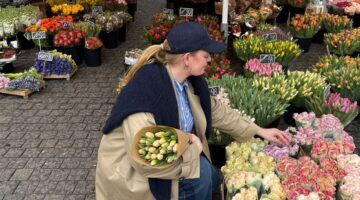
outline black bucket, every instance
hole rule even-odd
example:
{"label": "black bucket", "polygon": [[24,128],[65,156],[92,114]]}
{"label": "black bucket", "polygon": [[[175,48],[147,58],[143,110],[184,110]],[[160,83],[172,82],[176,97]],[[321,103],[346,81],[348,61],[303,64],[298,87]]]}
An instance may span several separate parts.
{"label": "black bucket", "polygon": [[101,40],[102,40],[105,48],[112,49],[117,47],[118,45],[118,31],[114,30],[110,32],[102,31],[101,31],[99,36]]}
{"label": "black bucket", "polygon": [[276,23],[286,23],[288,19],[289,13],[289,7],[288,5],[284,5],[283,4],[282,9],[279,14],[276,18]]}
{"label": "black bucket", "polygon": [[321,29],[313,36],[312,41],[313,43],[317,43],[320,44],[324,43],[324,37],[325,29]]}
{"label": "black bucket", "polygon": [[301,8],[293,7],[290,6],[289,8],[290,14],[290,19],[293,17],[297,16],[295,15],[298,14],[303,15],[305,12],[305,8]]}
{"label": "black bucket", "polygon": [[57,49],[58,51],[68,55],[71,55],[72,58],[78,66],[82,63],[83,57],[83,46],[79,45],[75,46],[69,47],[58,47]]}
{"label": "black bucket", "polygon": [[85,48],[84,51],[84,58],[85,62],[88,67],[95,67],[101,65],[101,46],[100,48],[94,49],[89,49]]}
{"label": "black bucket", "polygon": [[118,30],[118,38],[120,42],[124,42],[126,39],[126,24],[123,24]]}
{"label": "black bucket", "polygon": [[27,40],[24,36],[25,33],[23,32],[18,32],[17,35],[18,40],[20,47],[22,50],[26,50],[34,48],[35,46],[34,42],[30,39],[31,40]]}
{"label": "black bucket", "polygon": [[6,63],[5,65],[1,66],[0,67],[0,72],[5,73],[10,73],[14,71],[14,67],[12,63]]}
{"label": "black bucket", "polygon": [[212,163],[215,166],[220,169],[221,167],[225,165],[226,162],[225,147],[226,146],[214,144],[209,144],[209,149],[211,157]]}
{"label": "black bucket", "polygon": [[303,51],[305,53],[309,51],[311,45],[312,39],[313,38],[296,38],[297,40],[296,42]]}
{"label": "black bucket", "polygon": [[132,17],[134,22],[135,16],[135,12],[137,9],[137,3],[130,3],[132,4],[127,4],[128,12]]}

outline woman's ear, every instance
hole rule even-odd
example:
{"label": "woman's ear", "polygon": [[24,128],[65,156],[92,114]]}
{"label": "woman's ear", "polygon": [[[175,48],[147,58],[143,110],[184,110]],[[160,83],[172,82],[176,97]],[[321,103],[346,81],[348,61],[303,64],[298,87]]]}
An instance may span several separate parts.
{"label": "woman's ear", "polygon": [[183,61],[186,66],[188,66],[190,62],[191,53],[185,53],[182,57]]}

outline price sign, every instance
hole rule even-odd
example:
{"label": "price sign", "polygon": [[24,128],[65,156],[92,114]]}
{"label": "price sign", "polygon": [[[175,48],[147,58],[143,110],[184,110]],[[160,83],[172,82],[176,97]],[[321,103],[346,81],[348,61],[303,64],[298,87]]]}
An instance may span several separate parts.
{"label": "price sign", "polygon": [[40,51],[38,54],[38,60],[48,61],[52,61],[53,59],[53,55],[51,53]]}
{"label": "price sign", "polygon": [[331,86],[329,85],[327,85],[324,90],[324,95],[326,99],[327,99],[330,94],[331,90]]}
{"label": "price sign", "polygon": [[193,8],[180,8],[179,11],[179,16],[190,17],[194,16],[193,15]]}
{"label": "price sign", "polygon": [[276,58],[274,54],[260,54],[260,63],[266,64],[269,63],[273,63],[275,62],[275,58]]}
{"label": "price sign", "polygon": [[272,0],[265,0],[265,3],[268,4],[272,4]]}
{"label": "price sign", "polygon": [[216,87],[210,87],[209,90],[211,96],[217,96],[218,95],[220,91],[220,87],[218,86],[214,86]]}
{"label": "price sign", "polygon": [[70,28],[71,27],[71,23],[69,22],[63,22],[64,29],[65,28]]}
{"label": "price sign", "polygon": [[270,34],[266,34],[262,35],[263,39],[266,41],[276,41],[277,39],[277,34],[275,33],[268,33]]}
{"label": "price sign", "polygon": [[31,36],[33,40],[34,39],[45,39],[46,37],[46,33],[42,31],[38,31],[36,32],[32,32]]}
{"label": "price sign", "polygon": [[102,13],[103,11],[102,6],[93,6],[92,8],[92,12],[97,13]]}
{"label": "price sign", "polygon": [[172,14],[174,14],[174,10],[173,9],[163,8],[163,13],[168,14],[174,15]]}
{"label": "price sign", "polygon": [[236,13],[235,10],[231,11],[229,14],[230,18],[232,18],[232,19],[236,17]]}
{"label": "price sign", "polygon": [[26,32],[25,31],[24,36],[27,40],[31,40],[31,38],[32,38],[30,33]]}

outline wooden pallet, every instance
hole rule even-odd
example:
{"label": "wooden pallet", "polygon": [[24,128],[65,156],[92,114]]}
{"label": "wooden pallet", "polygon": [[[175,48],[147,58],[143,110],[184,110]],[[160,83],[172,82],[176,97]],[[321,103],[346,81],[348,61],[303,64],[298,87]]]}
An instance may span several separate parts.
{"label": "wooden pallet", "polygon": [[70,74],[62,75],[55,75],[55,74],[43,76],[43,79],[66,79],[68,81],[70,80],[72,76],[76,73],[77,69],[76,67]]}
{"label": "wooden pallet", "polygon": [[[27,99],[29,95],[37,91],[33,91],[29,89],[13,90],[0,89],[0,94],[7,94],[12,95],[21,96],[25,99]],[[45,88],[45,84],[44,82],[41,86],[40,84],[40,89]]]}

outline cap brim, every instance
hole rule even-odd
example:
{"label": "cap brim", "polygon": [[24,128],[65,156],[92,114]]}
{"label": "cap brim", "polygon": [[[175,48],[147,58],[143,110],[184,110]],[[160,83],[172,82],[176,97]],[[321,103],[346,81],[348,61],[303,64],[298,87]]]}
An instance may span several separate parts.
{"label": "cap brim", "polygon": [[221,53],[225,48],[225,44],[221,42],[216,42],[218,41],[212,40],[210,39],[206,44],[206,45],[202,47],[202,50],[204,50],[210,53]]}

